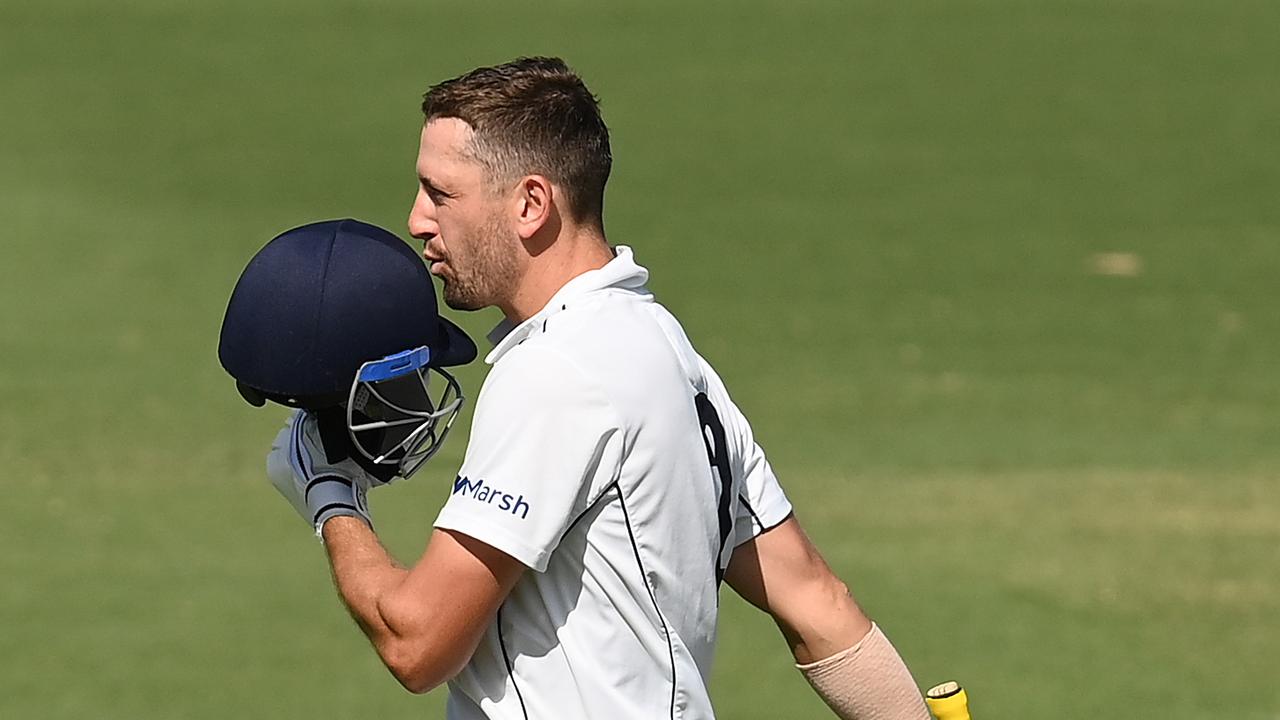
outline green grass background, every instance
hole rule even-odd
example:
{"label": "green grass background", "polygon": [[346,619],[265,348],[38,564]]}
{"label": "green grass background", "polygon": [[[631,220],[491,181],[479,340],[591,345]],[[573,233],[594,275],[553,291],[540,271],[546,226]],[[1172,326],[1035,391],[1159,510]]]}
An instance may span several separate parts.
{"label": "green grass background", "polygon": [[[978,719],[1125,717],[1257,719],[1280,717],[1280,372],[1280,201],[1280,4],[1260,1],[650,2],[440,3],[397,1],[72,2],[0,3],[0,505],[0,718],[442,718],[442,694],[410,697],[384,672],[333,596],[320,548],[263,479],[262,453],[283,413],[244,406],[215,360],[223,305],[244,262],[275,232],[314,219],[353,215],[401,231],[413,193],[419,95],[430,82],[521,54],[563,54],[601,95],[617,158],[606,213],[611,240],[635,246],[660,295],[719,369],[752,421],[807,526],[869,611],[885,626],[923,685],[954,678],[968,685]],[[713,692],[723,718],[823,718],[770,623],[727,593]],[[462,453],[465,429],[415,482],[377,493],[372,502],[387,542],[404,560],[416,556]],[[1096,253],[1133,253],[1142,272],[1117,278],[1091,271]],[[461,320],[478,335],[497,319],[483,312]],[[461,373],[473,392],[484,375],[479,365]]]}

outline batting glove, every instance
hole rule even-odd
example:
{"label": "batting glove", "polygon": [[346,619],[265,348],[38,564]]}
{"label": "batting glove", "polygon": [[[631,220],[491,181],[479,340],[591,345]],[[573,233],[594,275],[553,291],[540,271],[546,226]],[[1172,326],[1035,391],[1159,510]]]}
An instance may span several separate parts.
{"label": "batting glove", "polygon": [[285,428],[276,436],[267,459],[267,472],[273,486],[285,497],[304,520],[310,524],[319,536],[326,520],[340,516],[357,517],[373,527],[366,500],[368,488],[384,483],[368,473],[343,452],[336,458],[330,458],[322,441],[317,417],[311,412],[299,410],[291,416]]}

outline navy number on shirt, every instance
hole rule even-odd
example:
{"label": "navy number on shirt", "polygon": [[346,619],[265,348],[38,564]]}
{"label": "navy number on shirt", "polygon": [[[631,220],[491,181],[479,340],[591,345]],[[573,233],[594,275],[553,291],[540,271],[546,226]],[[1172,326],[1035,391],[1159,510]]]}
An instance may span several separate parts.
{"label": "navy number on shirt", "polygon": [[719,478],[718,514],[720,539],[717,555],[714,562],[717,587],[722,580],[726,568],[720,563],[733,526],[731,507],[733,487],[732,476],[724,426],[711,402],[705,393],[697,393],[694,399],[699,419],[701,433],[707,450],[709,462]]}

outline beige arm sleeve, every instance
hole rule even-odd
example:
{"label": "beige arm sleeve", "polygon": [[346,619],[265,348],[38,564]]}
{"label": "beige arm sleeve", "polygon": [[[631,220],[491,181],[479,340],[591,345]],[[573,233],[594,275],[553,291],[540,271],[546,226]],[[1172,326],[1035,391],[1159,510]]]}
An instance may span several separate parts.
{"label": "beige arm sleeve", "polygon": [[853,647],[817,662],[797,666],[816,692],[842,720],[930,720],[930,716],[914,680],[899,654],[874,622],[871,630]]}

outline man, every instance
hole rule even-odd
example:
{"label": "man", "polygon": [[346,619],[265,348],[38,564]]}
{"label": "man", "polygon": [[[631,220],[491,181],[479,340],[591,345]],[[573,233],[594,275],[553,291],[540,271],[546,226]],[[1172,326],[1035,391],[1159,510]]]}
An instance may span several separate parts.
{"label": "man", "polygon": [[496,305],[506,317],[492,335],[491,370],[478,397],[467,455],[422,557],[411,569],[395,565],[359,512],[331,518],[320,527],[339,593],[389,669],[406,688],[419,693],[449,682],[449,718],[712,718],[708,688],[721,580],[774,618],[807,679],[839,716],[849,718],[928,718],[906,665],[807,540],[747,423],[711,367],[695,352],[678,323],[646,290],[647,274],[626,247],[608,245],[602,219],[603,195],[611,164],[608,134],[595,100],[580,79],[558,59],[532,58],[480,69],[430,88],[423,101],[424,121],[417,167],[421,185],[408,222],[451,308],[467,311]]}

